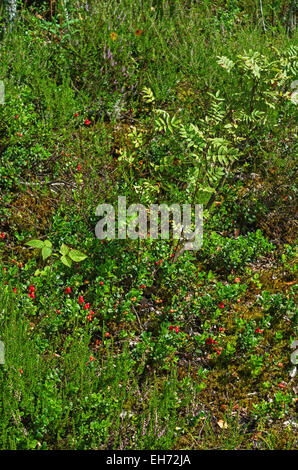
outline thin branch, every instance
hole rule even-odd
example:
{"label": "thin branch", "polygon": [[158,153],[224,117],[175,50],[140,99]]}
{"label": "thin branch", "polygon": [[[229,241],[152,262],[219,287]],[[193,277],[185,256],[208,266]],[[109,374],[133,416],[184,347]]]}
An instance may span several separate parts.
{"label": "thin branch", "polygon": [[288,15],[286,27],[286,33],[288,33],[290,37],[292,33],[292,28],[290,27],[292,12],[296,0],[292,0],[290,5]]}
{"label": "thin branch", "polygon": [[[216,190],[212,195],[209,200],[207,204],[206,209],[209,210],[214,202],[219,193],[224,185],[228,175],[232,167],[232,166],[231,162],[225,173],[222,177],[218,186]],[[195,241],[195,236],[188,240],[183,239],[183,244],[179,251],[177,249],[174,257],[173,260],[174,263],[185,251],[187,242],[191,242],[190,243]]]}
{"label": "thin branch", "polygon": [[262,20],[262,24],[264,35],[266,32],[266,28],[264,18],[263,11],[262,0],[259,0],[260,8],[261,16]]}
{"label": "thin branch", "polygon": [[76,185],[68,182],[54,182],[42,181],[35,183],[37,182],[30,182],[23,181],[19,182],[19,184],[27,186],[31,186],[31,185],[35,186],[44,185],[59,186],[63,186],[67,185],[69,186],[76,187]]}

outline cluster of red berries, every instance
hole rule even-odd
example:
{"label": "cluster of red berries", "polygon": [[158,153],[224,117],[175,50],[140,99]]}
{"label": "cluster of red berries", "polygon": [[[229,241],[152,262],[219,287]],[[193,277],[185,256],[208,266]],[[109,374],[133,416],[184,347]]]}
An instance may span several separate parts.
{"label": "cluster of red berries", "polygon": [[21,269],[23,267],[23,263],[22,262],[16,263],[18,262],[14,259],[11,259],[11,262],[14,264],[18,264],[18,267]]}
{"label": "cluster of red berries", "polygon": [[213,340],[210,335],[206,340],[206,344],[210,345],[213,344],[218,344],[217,341]]}
{"label": "cluster of red berries", "polygon": [[[87,117],[84,122],[85,125],[87,126],[91,124],[91,122]],[[76,112],[74,115],[75,118],[79,117],[79,112]]]}
{"label": "cluster of red berries", "polygon": [[0,233],[0,238],[3,239],[5,238],[5,233],[3,232]]}
{"label": "cluster of red berries", "polygon": [[86,317],[88,321],[92,322],[93,318],[93,316],[96,314],[91,310],[87,316],[88,317]]}
{"label": "cluster of red berries", "polygon": [[174,332],[179,333],[180,329],[180,327],[179,326],[175,326],[175,327],[171,325],[170,327],[169,325],[169,330],[172,331],[176,331]]}
{"label": "cluster of red berries", "polygon": [[[212,339],[210,335],[206,340],[206,344],[209,345],[218,345],[218,342],[217,341]],[[223,349],[222,347],[218,347],[218,348],[214,346],[212,346],[212,348],[215,352],[216,350],[217,355],[220,355]]]}
{"label": "cluster of red berries", "polygon": [[35,287],[31,284],[29,288],[29,292],[28,296],[33,299],[35,299]]}
{"label": "cluster of red berries", "polygon": [[[85,310],[89,310],[90,308],[90,304],[84,300],[83,296],[79,296],[78,301],[79,305],[84,305],[83,309]],[[87,320],[91,322],[93,320],[93,316],[96,314],[92,311],[94,310],[90,310],[86,318]]]}
{"label": "cluster of red berries", "polygon": [[262,334],[263,332],[264,331],[259,328],[256,328],[255,333],[258,334]]}

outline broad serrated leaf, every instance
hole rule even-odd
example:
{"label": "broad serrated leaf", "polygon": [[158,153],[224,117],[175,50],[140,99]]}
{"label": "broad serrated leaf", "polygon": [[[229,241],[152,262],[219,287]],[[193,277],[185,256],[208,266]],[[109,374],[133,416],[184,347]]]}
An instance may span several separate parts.
{"label": "broad serrated leaf", "polygon": [[69,254],[68,255],[73,261],[78,262],[82,261],[87,258],[87,255],[84,254],[77,250],[70,250]]}
{"label": "broad serrated leaf", "polygon": [[63,243],[60,248],[60,250],[59,250],[61,254],[65,256],[66,255],[69,253],[70,249],[70,248]]}
{"label": "broad serrated leaf", "polygon": [[60,258],[63,264],[69,267],[71,267],[72,263],[71,259],[67,256],[63,256]]}
{"label": "broad serrated leaf", "polygon": [[28,242],[25,244],[34,248],[40,248],[40,249],[44,247],[44,242],[40,240],[32,240]]}
{"label": "broad serrated leaf", "polygon": [[42,249],[42,254],[43,260],[47,259],[52,253],[52,248],[48,246],[44,246]]}

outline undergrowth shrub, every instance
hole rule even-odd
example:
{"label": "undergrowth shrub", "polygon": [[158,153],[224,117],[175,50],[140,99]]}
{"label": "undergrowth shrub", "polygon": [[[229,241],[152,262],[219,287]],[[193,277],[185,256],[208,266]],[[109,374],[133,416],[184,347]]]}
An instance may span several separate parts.
{"label": "undergrowth shrub", "polygon": [[208,260],[208,264],[217,272],[222,272],[234,270],[238,272],[244,271],[248,264],[256,261],[261,256],[272,252],[274,248],[272,244],[262,234],[260,230],[258,230],[254,233],[249,233],[245,236],[240,235],[235,238],[230,238],[224,237],[214,232],[205,238],[202,249],[199,254],[200,258]]}

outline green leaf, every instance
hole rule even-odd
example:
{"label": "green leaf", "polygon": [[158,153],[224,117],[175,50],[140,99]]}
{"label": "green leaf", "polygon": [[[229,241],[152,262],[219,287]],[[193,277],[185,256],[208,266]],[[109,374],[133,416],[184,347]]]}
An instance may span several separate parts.
{"label": "green leaf", "polygon": [[79,262],[87,258],[87,255],[77,250],[70,250],[69,255],[69,256],[73,261],[78,262]]}
{"label": "green leaf", "polygon": [[32,240],[28,242],[27,241],[26,245],[36,248],[40,248],[40,249],[44,247],[44,242],[40,240]]}
{"label": "green leaf", "polygon": [[60,248],[60,250],[59,250],[61,254],[65,256],[69,253],[70,249],[70,248],[63,243]]}
{"label": "green leaf", "polygon": [[45,240],[44,242],[44,246],[51,248],[52,247],[52,243],[48,240]]}
{"label": "green leaf", "polygon": [[67,256],[61,256],[61,258],[60,258],[63,264],[69,267],[71,267],[72,263],[71,259]]}
{"label": "green leaf", "polygon": [[46,246],[45,245],[42,249],[42,254],[43,260],[47,259],[52,253],[52,249],[50,247]]}

